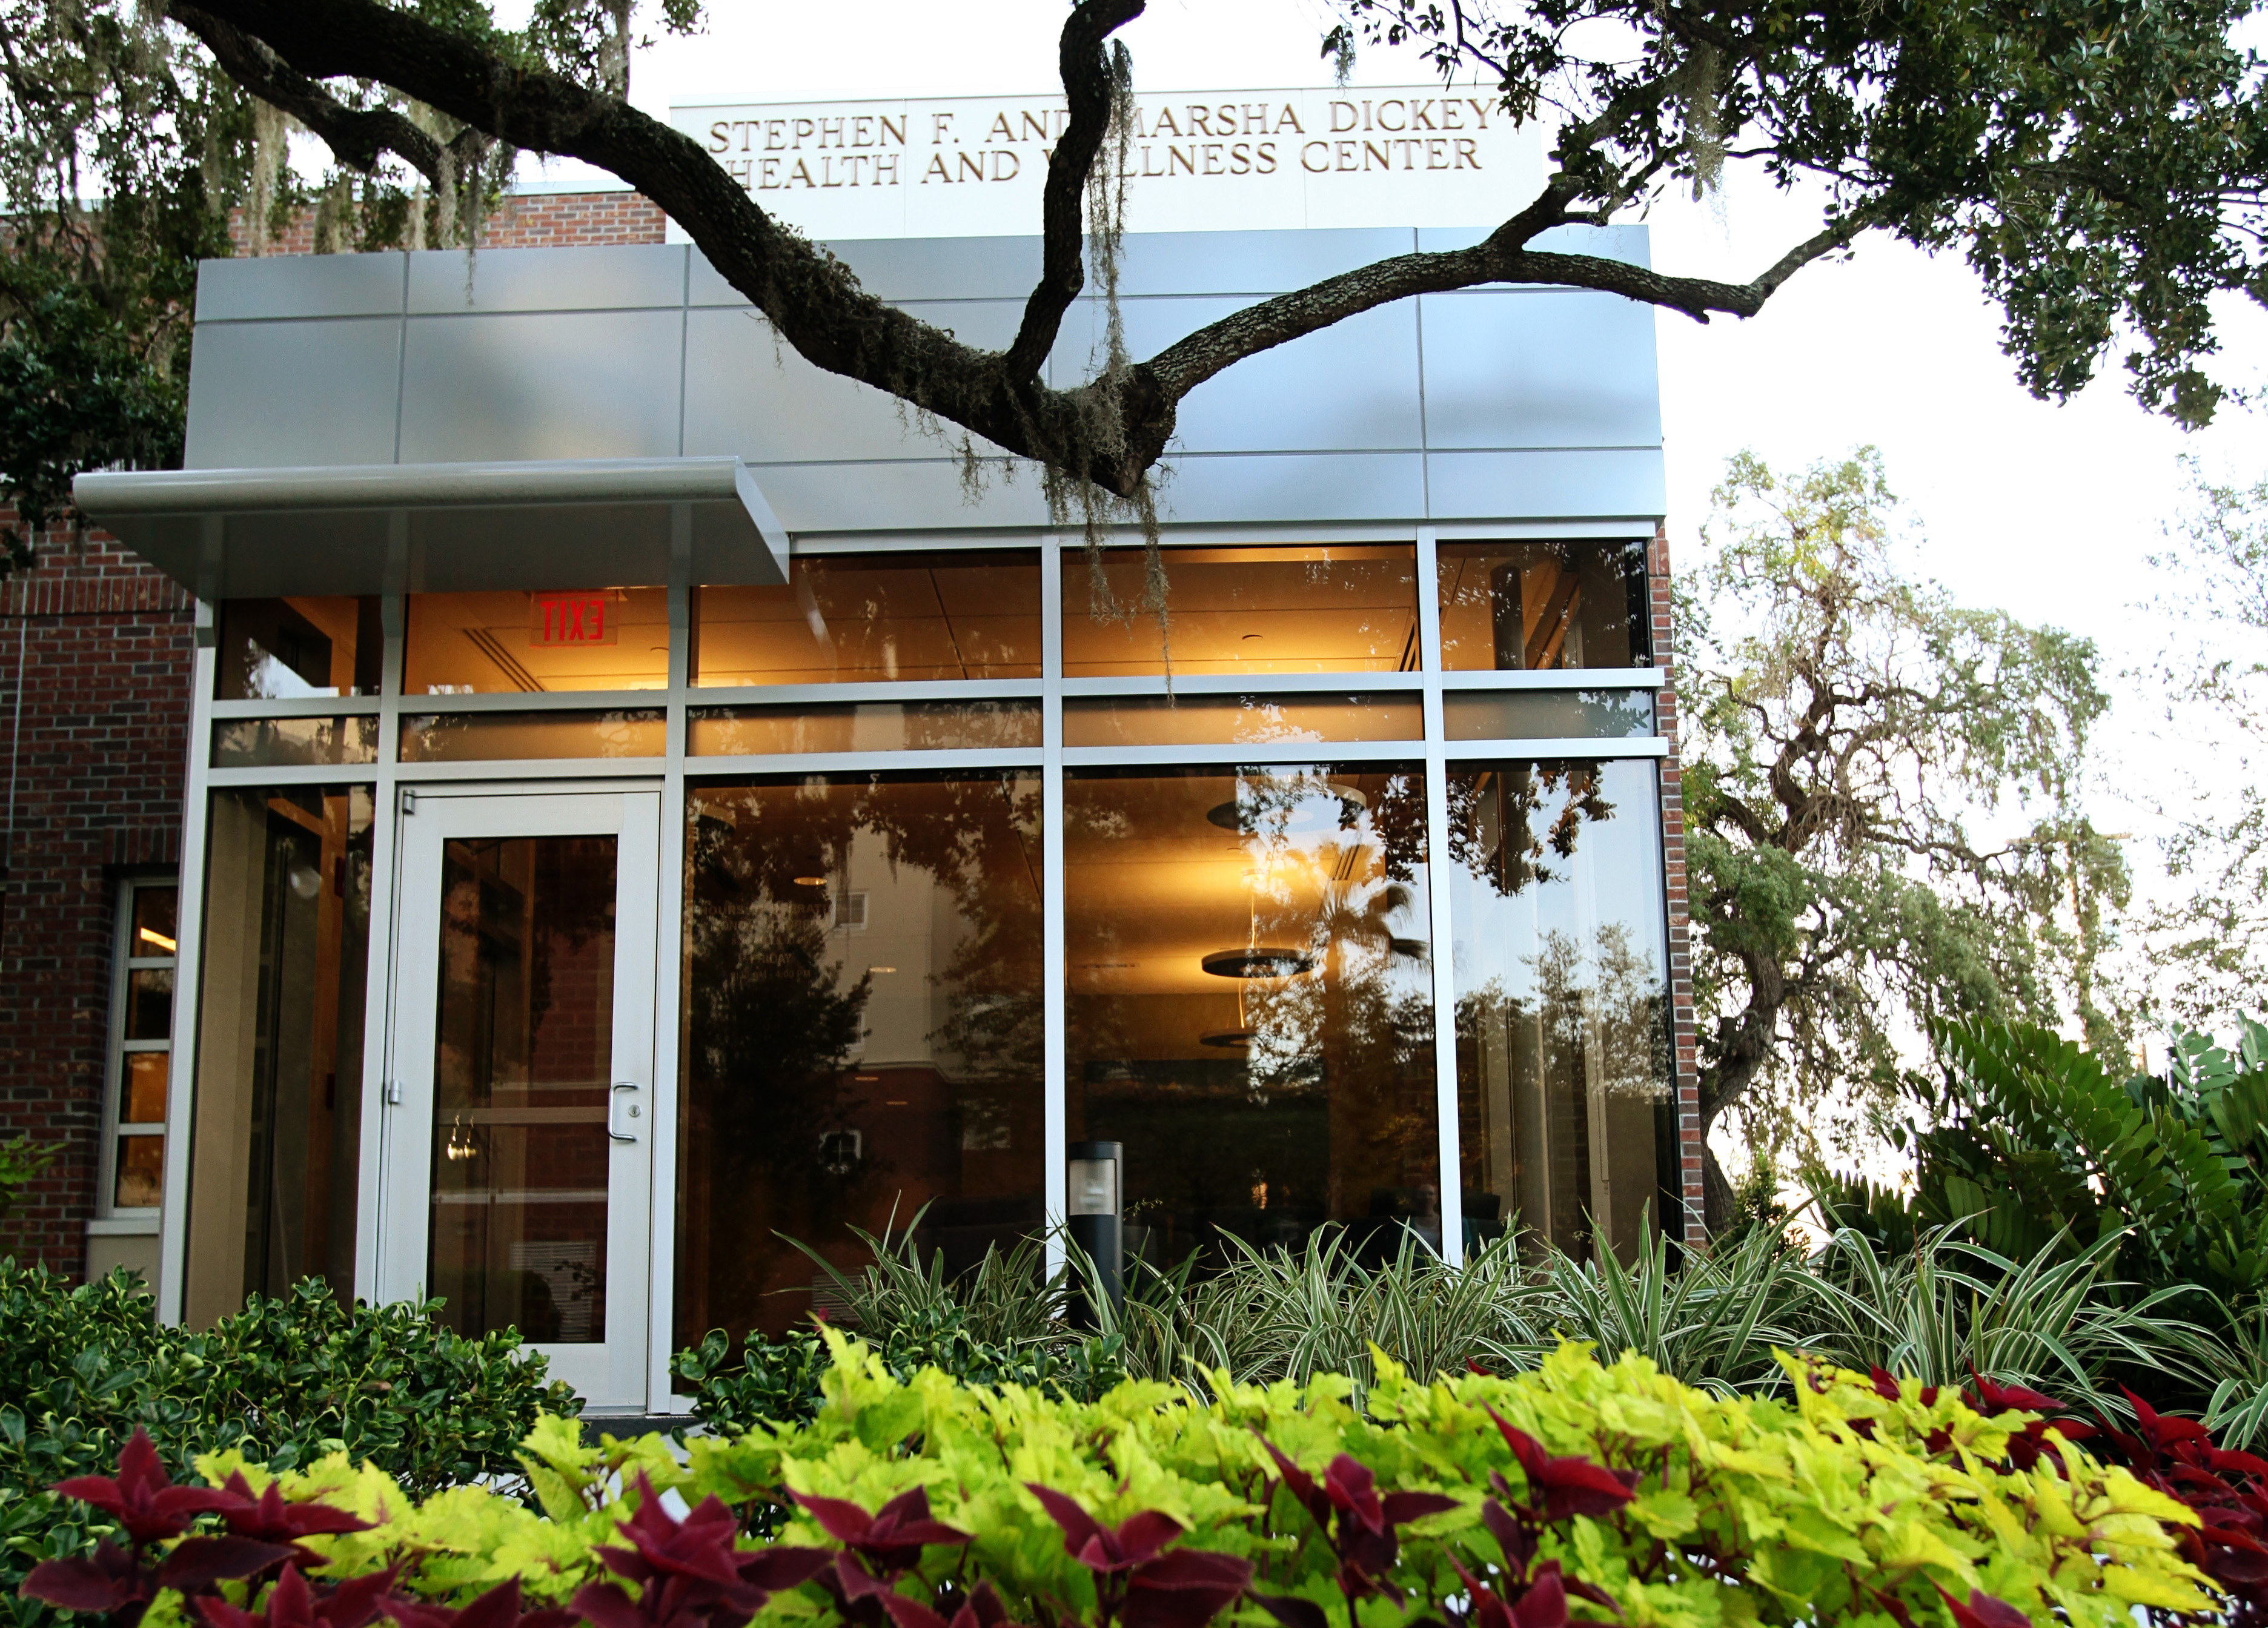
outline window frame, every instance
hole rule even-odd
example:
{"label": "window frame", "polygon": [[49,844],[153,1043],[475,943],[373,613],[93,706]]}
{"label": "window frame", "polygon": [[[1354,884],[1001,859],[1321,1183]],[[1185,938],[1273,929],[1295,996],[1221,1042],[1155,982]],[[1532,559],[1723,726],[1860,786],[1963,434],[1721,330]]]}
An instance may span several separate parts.
{"label": "window frame", "polygon": [[[97,1165],[98,1192],[94,1215],[98,1221],[145,1223],[131,1230],[157,1232],[162,1205],[120,1206],[115,1202],[118,1152],[122,1137],[166,1136],[173,1097],[173,1021],[181,994],[179,947],[180,905],[178,875],[171,872],[122,877],[116,885],[100,1147]],[[125,1036],[131,972],[156,969],[172,969],[174,978],[166,1035],[158,1039],[129,1040]],[[168,1054],[167,1116],[154,1122],[126,1122],[122,1115],[127,1089],[126,1059],[133,1054],[159,1052]],[[133,954],[136,895],[155,887],[173,889],[176,895],[176,950],[171,954],[139,956]]]}

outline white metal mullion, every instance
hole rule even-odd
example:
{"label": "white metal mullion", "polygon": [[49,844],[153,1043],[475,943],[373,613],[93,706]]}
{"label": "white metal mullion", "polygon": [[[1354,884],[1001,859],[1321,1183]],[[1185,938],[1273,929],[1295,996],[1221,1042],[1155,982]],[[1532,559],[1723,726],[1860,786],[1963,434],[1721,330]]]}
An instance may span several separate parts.
{"label": "white metal mullion", "polygon": [[1039,698],[1044,691],[1042,679],[1002,679],[998,680],[914,680],[697,688],[687,698],[703,711],[754,707],[790,710],[806,707],[881,702],[907,703],[943,700],[962,702]]}
{"label": "white metal mullion", "polygon": [[1259,765],[1289,763],[1344,763],[1409,761],[1419,754],[1423,743],[1414,740],[1361,742],[1331,741],[1181,743],[1145,746],[1063,748],[1063,759],[1071,768],[1152,765],[1183,767]]}
{"label": "white metal mullion", "polygon": [[407,698],[415,704],[401,710],[417,716],[504,712],[659,711],[666,704],[668,689],[658,687],[635,689],[487,692],[480,694],[432,695]]}
{"label": "white metal mullion", "polygon": [[212,715],[215,719],[362,716],[374,715],[380,711],[380,703],[373,697],[324,696],[300,696],[269,699],[217,700],[212,704]]}
{"label": "white metal mullion", "polygon": [[1327,673],[1257,674],[1174,674],[1170,681],[1162,674],[1066,678],[1062,687],[1064,696],[1076,698],[1102,697],[1115,699],[1145,696],[1210,695],[1260,696],[1295,693],[1351,694],[1418,690],[1423,687],[1422,674],[1379,670],[1349,670]]}
{"label": "white metal mullion", "polygon": [[157,1317],[163,1323],[178,1323],[182,1320],[185,1285],[189,1160],[196,1061],[197,1015],[200,1003],[208,801],[207,777],[210,745],[212,695],[217,683],[217,653],[208,637],[212,608],[197,607],[199,639],[194,651],[190,679],[192,692],[177,899],[176,970],[160,1212]]}
{"label": "white metal mullion", "polygon": [[[104,1079],[102,1085],[101,1141],[98,1149],[95,1215],[105,1219],[114,1214],[115,1145],[123,1107],[125,1000],[130,982],[131,933],[136,884],[130,880],[118,883],[114,891],[117,920],[114,924],[111,993]],[[177,948],[182,913],[177,890],[176,928]],[[149,1042],[138,1049],[156,1049]],[[169,1062],[169,1097],[173,1077]]]}
{"label": "white metal mullion", "polygon": [[355,1293],[373,1304],[380,1298],[380,1229],[385,1183],[391,1179],[393,1159],[386,1097],[391,1070],[393,993],[396,972],[397,872],[400,851],[399,742],[405,641],[406,598],[397,591],[385,595],[380,622],[386,631],[381,662],[379,756],[373,791],[370,939],[365,954],[365,1011],[355,1252]]}
{"label": "white metal mullion", "polygon": [[674,513],[667,706],[659,814],[652,1104],[650,1139],[652,1167],[649,1187],[649,1333],[647,1345],[646,1404],[650,1410],[674,1411],[670,1361],[675,1285],[675,1232],[681,1069],[680,1048],[684,999],[683,912],[686,816],[685,795],[691,674],[692,593],[689,514]]}
{"label": "white metal mullion", "polygon": [[248,786],[342,785],[373,783],[378,777],[379,765],[367,762],[345,764],[282,764],[261,767],[217,768],[208,770],[207,786],[216,789]]}
{"label": "white metal mullion", "polygon": [[[695,756],[688,761],[692,770],[704,776],[861,774],[881,770],[1029,769],[1038,749],[1027,746],[1019,748],[892,749],[829,753]],[[659,759],[622,760],[648,765],[644,772],[652,774]]]}
{"label": "white metal mullion", "polygon": [[1538,759],[1547,761],[1585,761],[1611,759],[1659,759],[1667,757],[1667,740],[1658,736],[1610,739],[1561,736],[1541,738],[1513,738],[1442,742],[1442,755],[1450,760]]}
{"label": "white metal mullion", "polygon": [[1446,689],[1460,691],[1505,690],[1576,691],[1661,689],[1666,679],[1662,668],[1558,668],[1527,670],[1462,669],[1442,674],[1442,685]]}
{"label": "white metal mullion", "polygon": [[1442,674],[1440,659],[1440,625],[1436,532],[1428,527],[1417,534],[1421,665],[1426,744],[1425,762],[1427,820],[1427,865],[1434,1021],[1433,1029],[1443,1256],[1452,1264],[1462,1264],[1463,1252],[1453,921],[1451,917],[1450,839]]}
{"label": "white metal mullion", "polygon": [[1042,707],[1043,1116],[1043,1212],[1047,1231],[1047,1271],[1050,1277],[1064,1264],[1060,1224],[1065,1212],[1068,1072],[1067,1052],[1065,845],[1065,753],[1063,743],[1063,630],[1060,537],[1044,539],[1041,553]]}

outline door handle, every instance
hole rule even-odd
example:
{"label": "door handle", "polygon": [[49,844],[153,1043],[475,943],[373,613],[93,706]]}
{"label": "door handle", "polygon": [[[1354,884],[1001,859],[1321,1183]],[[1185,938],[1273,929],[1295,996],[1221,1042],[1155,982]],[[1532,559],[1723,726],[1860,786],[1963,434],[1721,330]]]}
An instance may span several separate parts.
{"label": "door handle", "polygon": [[633,1123],[642,1116],[642,1109],[635,1096],[642,1087],[636,1082],[615,1082],[610,1088],[608,1124],[609,1137],[617,1143],[635,1143],[638,1138]]}

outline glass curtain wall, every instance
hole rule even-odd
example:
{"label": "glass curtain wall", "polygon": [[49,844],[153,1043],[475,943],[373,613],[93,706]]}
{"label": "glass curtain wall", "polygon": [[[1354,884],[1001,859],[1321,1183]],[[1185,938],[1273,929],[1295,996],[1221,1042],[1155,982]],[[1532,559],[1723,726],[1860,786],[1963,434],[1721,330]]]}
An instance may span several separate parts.
{"label": "glass curtain wall", "polygon": [[[1129,1236],[1167,1265],[1224,1236],[1294,1244],[1334,1222],[1373,1257],[1414,1236],[1447,1250],[1521,1224],[1566,1249],[1633,1251],[1680,1193],[1658,808],[1648,583],[1639,542],[1528,541],[1168,545],[1169,626],[1146,614],[1141,550],[1005,548],[798,555],[781,587],[694,587],[677,603],[687,647],[673,678],[670,590],[637,585],[563,593],[409,595],[391,646],[374,597],[233,601],[221,614],[213,730],[197,770],[210,795],[189,1168],[188,1316],[202,1322],[311,1271],[351,1293],[374,810],[431,778],[505,785],[544,774],[651,777],[684,836],[677,1059],[676,1211],[673,1339],[779,1333],[835,1304],[826,1273],[783,1234],[846,1268],[865,1258],[855,1232],[913,1224],[955,1271],[1035,1230],[1046,1216],[1047,920],[1061,911],[1065,1135],[1125,1144]],[[457,855],[464,1064],[432,1145],[437,1179],[493,1159],[511,1114],[561,1107],[534,1092],[591,1072],[536,1070],[538,1012],[567,941],[536,918],[575,879],[540,855]],[[431,1270],[466,1326],[563,1330],[605,1291],[509,1238],[453,1233],[435,1219]],[[1453,1099],[1462,1237],[1444,1237],[1443,1116]],[[555,1216],[517,1241],[593,1246]],[[530,1131],[515,1158],[574,1161]],[[1061,898],[1046,897],[1048,844],[1060,842]],[[1059,784],[1062,828],[1042,815]]]}

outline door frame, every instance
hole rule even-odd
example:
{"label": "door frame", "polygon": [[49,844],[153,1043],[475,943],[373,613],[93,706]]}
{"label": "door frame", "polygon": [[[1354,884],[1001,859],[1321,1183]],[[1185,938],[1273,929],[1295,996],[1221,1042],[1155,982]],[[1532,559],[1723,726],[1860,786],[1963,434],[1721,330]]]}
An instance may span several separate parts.
{"label": "door frame", "polygon": [[613,1077],[637,1087],[637,1123],[626,1117],[610,1092],[608,1129],[634,1137],[611,1145],[607,1254],[608,1321],[604,1340],[590,1345],[531,1345],[549,1359],[552,1375],[573,1384],[593,1412],[642,1411],[647,1405],[652,1344],[660,1334],[655,1304],[656,1142],[663,1118],[662,1035],[658,1006],[662,899],[662,786],[654,780],[438,782],[403,785],[394,799],[393,874],[387,912],[392,924],[382,1016],[387,1065],[378,1098],[379,1129],[373,1205],[376,1296],[381,1302],[423,1297],[429,1257],[433,1067],[431,1026],[437,1017],[438,896],[412,897],[413,887],[437,877],[438,850],[427,859],[419,848],[463,836],[618,835]]}

